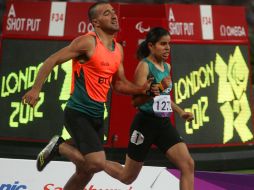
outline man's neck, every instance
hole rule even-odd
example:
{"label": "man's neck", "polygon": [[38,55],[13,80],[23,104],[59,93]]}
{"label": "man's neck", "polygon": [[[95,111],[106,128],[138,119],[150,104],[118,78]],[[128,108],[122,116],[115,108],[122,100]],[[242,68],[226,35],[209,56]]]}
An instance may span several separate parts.
{"label": "man's neck", "polygon": [[114,38],[114,34],[108,34],[100,30],[95,30],[95,32],[97,36],[100,40],[107,48],[111,49],[112,47],[113,40]]}

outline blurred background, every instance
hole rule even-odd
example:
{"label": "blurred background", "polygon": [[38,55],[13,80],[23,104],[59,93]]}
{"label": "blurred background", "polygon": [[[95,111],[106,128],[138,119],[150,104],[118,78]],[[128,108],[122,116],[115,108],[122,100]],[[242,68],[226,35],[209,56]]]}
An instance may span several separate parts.
{"label": "blurred background", "polygon": [[[223,5],[240,6],[244,6],[246,9],[246,18],[249,28],[249,35],[251,47],[251,57],[252,73],[254,73],[254,0],[169,0],[138,0],[140,1],[132,0],[109,0],[108,2],[132,3],[139,3],[160,4],[166,3],[171,4],[194,4],[215,5]],[[0,35],[2,31],[2,19],[3,13],[5,9],[7,1],[12,1],[10,2],[19,1],[51,1],[49,0],[0,0]],[[59,0],[57,1],[70,2],[95,2],[97,1],[89,0]],[[252,75],[252,85],[254,82],[254,78]]]}
{"label": "blurred background", "polygon": [[[240,172],[253,173],[254,173],[253,169],[254,161],[254,150],[253,146],[247,146],[245,146],[220,148],[222,147],[216,147],[212,149],[205,148],[191,149],[191,152],[194,158],[198,159],[197,169],[202,170],[230,170],[232,168]],[[181,0],[172,0],[168,1],[162,0],[112,0],[107,2],[122,3],[143,3],[152,5],[168,3],[169,4],[191,4],[214,5],[219,5],[242,6],[246,9],[246,19],[248,26],[248,33],[250,45],[250,60],[252,72],[254,74],[254,0]],[[22,154],[22,158],[35,159],[36,154],[46,143],[33,143],[33,145],[29,142],[10,142],[0,141],[0,157],[15,157],[19,158]],[[158,165],[164,165],[170,167],[172,167],[162,155],[159,154],[155,149],[149,157],[147,164]],[[106,150],[110,159],[123,162],[124,158],[125,149],[116,149],[112,146]],[[7,2],[19,2],[23,1],[28,2],[37,1],[50,1],[48,0],[0,0],[0,36],[2,31],[3,14],[5,10]],[[63,2],[96,2],[98,1],[84,0],[70,0],[66,1],[60,0]],[[254,75],[252,75],[252,94],[254,94]],[[8,41],[11,45],[16,47],[15,43],[10,40]],[[59,45],[65,45],[65,42],[55,42]],[[22,150],[20,155],[14,153],[18,150]],[[252,112],[252,122],[253,120],[253,110]],[[24,41],[21,41],[20,47]],[[236,153],[238,157],[234,157]],[[251,101],[253,105],[253,101]]]}

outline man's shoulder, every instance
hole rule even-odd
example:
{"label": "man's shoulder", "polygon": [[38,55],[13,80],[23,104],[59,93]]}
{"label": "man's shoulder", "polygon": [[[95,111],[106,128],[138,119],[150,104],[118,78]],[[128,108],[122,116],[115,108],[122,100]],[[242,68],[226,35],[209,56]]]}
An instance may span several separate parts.
{"label": "man's shoulder", "polygon": [[91,42],[95,41],[95,37],[96,36],[92,35],[92,33],[87,33],[83,35],[81,35],[79,36],[74,39],[76,41],[87,41],[87,42],[91,41]]}
{"label": "man's shoulder", "polygon": [[75,38],[72,42],[73,45],[82,49],[84,48],[85,49],[89,49],[95,46],[95,37],[91,35],[84,34],[84,35],[79,36]]}
{"label": "man's shoulder", "polygon": [[123,53],[123,47],[121,43],[117,42],[116,43],[116,44],[119,49],[121,53],[122,55]]}

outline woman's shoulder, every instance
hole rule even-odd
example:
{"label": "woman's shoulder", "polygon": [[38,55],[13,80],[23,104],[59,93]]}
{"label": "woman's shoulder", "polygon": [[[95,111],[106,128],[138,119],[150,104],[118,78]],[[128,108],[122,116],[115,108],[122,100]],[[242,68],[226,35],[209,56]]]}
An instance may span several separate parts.
{"label": "woman's shoulder", "polygon": [[171,66],[168,62],[164,62],[164,65],[168,68],[169,72],[171,70]]}

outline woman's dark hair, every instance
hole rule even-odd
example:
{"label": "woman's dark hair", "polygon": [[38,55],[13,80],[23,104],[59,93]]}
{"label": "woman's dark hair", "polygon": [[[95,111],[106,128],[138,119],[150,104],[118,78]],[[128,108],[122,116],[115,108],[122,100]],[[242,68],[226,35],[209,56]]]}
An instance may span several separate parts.
{"label": "woman's dark hair", "polygon": [[150,43],[154,44],[160,40],[162,36],[170,35],[168,30],[165,29],[161,27],[157,27],[153,28],[147,33],[146,38],[139,46],[136,55],[137,53],[137,58],[140,60],[146,57],[150,54],[150,51],[148,47],[148,43]]}

